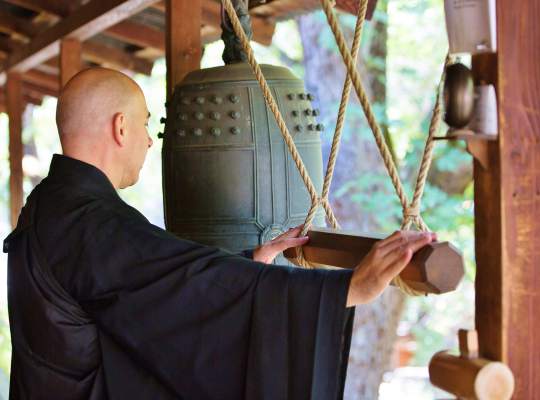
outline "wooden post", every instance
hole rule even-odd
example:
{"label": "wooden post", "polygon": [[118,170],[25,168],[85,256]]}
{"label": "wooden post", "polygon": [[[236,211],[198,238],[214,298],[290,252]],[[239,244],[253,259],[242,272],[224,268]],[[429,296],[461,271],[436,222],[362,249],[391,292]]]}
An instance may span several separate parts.
{"label": "wooden post", "polygon": [[200,62],[202,54],[201,29],[201,19],[202,9],[201,0],[166,0],[166,51],[167,73],[167,100],[171,96],[175,85],[183,79],[187,73],[200,68]]}
{"label": "wooden post", "polygon": [[497,19],[498,55],[473,58],[473,68],[476,79],[497,83],[499,114],[499,141],[488,145],[489,162],[487,171],[475,162],[475,202],[477,267],[476,288],[476,321],[482,357],[507,363],[512,370],[516,379],[515,399],[540,399],[540,343],[537,336],[540,331],[540,248],[539,244],[540,220],[540,75],[537,61],[540,57],[540,32],[537,28],[537,22],[540,18],[540,7],[536,0],[498,0],[497,5]]}
{"label": "wooden post", "polygon": [[22,86],[22,82],[20,74],[16,73],[9,73],[7,77],[6,90],[6,107],[9,118],[9,153],[10,175],[9,188],[10,186],[10,219],[12,227],[15,228],[23,203],[23,177],[22,160],[23,156],[22,133],[22,115],[23,111]]}
{"label": "wooden post", "polygon": [[81,43],[78,39],[70,38],[63,38],[61,42],[59,62],[60,62],[60,88],[62,88],[75,74],[81,70],[82,63],[81,60]]}

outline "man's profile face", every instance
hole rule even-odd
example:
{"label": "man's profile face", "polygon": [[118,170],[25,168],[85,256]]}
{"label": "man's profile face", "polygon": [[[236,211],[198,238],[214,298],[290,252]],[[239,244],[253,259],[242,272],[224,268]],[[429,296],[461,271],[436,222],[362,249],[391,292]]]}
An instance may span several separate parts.
{"label": "man's profile face", "polygon": [[140,172],[144,163],[148,149],[152,146],[153,142],[148,133],[148,123],[150,116],[144,96],[140,91],[129,115],[127,117],[128,133],[128,145],[125,147],[128,153],[127,162],[127,172],[125,182],[122,182],[122,187],[127,187],[133,185],[138,181]]}

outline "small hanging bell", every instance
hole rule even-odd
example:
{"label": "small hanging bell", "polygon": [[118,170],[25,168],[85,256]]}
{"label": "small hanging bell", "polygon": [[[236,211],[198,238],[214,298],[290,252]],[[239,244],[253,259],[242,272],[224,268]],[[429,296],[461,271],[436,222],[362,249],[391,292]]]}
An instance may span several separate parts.
{"label": "small hanging bell", "polygon": [[444,120],[451,128],[458,129],[464,128],[470,121],[472,117],[474,109],[474,84],[472,74],[469,68],[459,62],[448,66],[446,70],[446,76],[444,88],[444,99],[445,115]]}

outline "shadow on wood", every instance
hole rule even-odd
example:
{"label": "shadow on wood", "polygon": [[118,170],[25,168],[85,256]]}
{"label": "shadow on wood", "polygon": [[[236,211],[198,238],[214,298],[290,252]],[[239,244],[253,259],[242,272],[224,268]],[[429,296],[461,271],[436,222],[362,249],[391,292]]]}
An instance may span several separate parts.
{"label": "shadow on wood", "polygon": [[[427,245],[418,251],[399,276],[413,289],[427,293],[440,294],[455,290],[464,275],[464,265],[461,253],[451,244],[447,242],[435,242]],[[343,268],[355,268],[371,249],[374,244],[384,237],[370,234],[355,234],[329,229],[319,228],[308,231],[309,243],[303,247],[304,256],[306,260],[314,264],[325,265]],[[297,247],[285,251],[284,256],[294,263],[297,256]]]}

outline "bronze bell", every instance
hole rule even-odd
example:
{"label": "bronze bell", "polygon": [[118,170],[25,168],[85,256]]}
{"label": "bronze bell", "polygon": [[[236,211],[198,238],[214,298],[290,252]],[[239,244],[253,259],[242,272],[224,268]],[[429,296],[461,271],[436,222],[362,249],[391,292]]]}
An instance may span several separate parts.
{"label": "bronze bell", "polygon": [[444,90],[445,122],[452,128],[459,129],[463,128],[471,121],[474,109],[474,84],[472,74],[469,68],[459,62],[448,66],[446,70],[446,76]]}
{"label": "bronze bell", "polygon": [[[181,237],[235,251],[254,247],[303,222],[310,205],[310,198],[278,128],[273,115],[267,107],[258,84],[248,64],[241,62],[220,67],[198,70],[187,75],[183,82],[176,86],[169,105],[165,126],[163,154],[163,176],[166,222],[167,228]],[[320,191],[322,187],[322,162],[320,132],[323,128],[317,120],[310,100],[314,97],[306,92],[302,81],[286,68],[262,64],[262,70],[271,88],[276,101],[316,188]],[[324,224],[323,213],[319,213],[316,224]]]}

